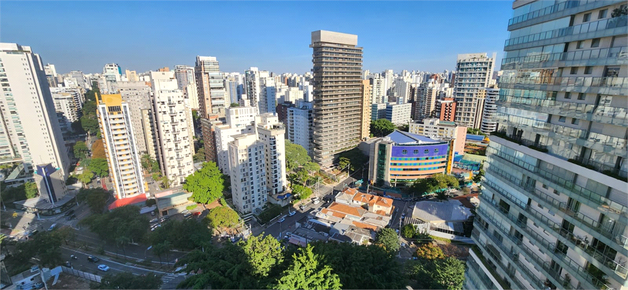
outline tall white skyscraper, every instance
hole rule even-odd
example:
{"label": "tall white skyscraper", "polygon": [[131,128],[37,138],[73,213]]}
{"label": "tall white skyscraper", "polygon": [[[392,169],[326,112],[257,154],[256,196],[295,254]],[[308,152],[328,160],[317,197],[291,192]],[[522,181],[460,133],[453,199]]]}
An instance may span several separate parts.
{"label": "tall white skyscraper", "polygon": [[191,110],[188,106],[182,92],[178,88],[178,84],[173,72],[151,72],[152,87],[154,95],[154,99],[153,112],[155,116],[157,142],[159,155],[159,160],[163,174],[171,181],[171,186],[177,186],[182,184],[187,176],[193,173],[194,169],[193,162],[194,149],[193,142],[193,133],[190,125],[192,121]]}
{"label": "tall white skyscraper", "polygon": [[142,113],[143,110],[148,110],[152,111],[151,87],[144,82],[120,82],[116,84],[123,101],[129,105],[130,117],[133,128],[136,146],[139,153],[144,154],[150,152],[154,152],[155,148],[148,148],[154,144],[152,138],[147,140],[146,136],[152,136],[152,134],[146,134],[146,130],[151,130],[142,119],[143,118]]}
{"label": "tall white skyscraper", "polygon": [[32,52],[31,48],[13,43],[0,43],[0,83],[3,89],[0,99],[0,117],[3,123],[0,127],[0,161],[5,162],[23,162],[25,173],[32,173],[37,165],[50,164],[60,171],[63,178],[67,178],[69,164],[68,151],[64,143],[53,100],[42,64],[40,56]]}
{"label": "tall white skyscraper", "polygon": [[250,125],[254,123],[256,116],[259,115],[257,107],[243,106],[241,107],[232,107],[227,110],[226,119],[226,124],[215,126],[214,133],[216,145],[217,164],[223,173],[229,175],[230,173],[230,165],[228,155],[228,146],[229,142],[233,141],[233,136],[247,132],[247,128],[250,128]]}
{"label": "tall white skyscraper", "polygon": [[292,143],[300,145],[305,148],[309,155],[312,156],[312,144],[313,122],[313,118],[312,113],[313,107],[312,103],[304,102],[299,102],[297,106],[288,108],[286,123],[287,130],[286,130],[288,138]]}
{"label": "tall white skyscraper", "polygon": [[175,76],[177,79],[180,90],[184,93],[184,97],[188,100],[190,108],[195,110],[199,110],[199,103],[196,79],[195,76],[195,68],[193,67],[182,65],[175,65]]}
{"label": "tall white skyscraper", "polygon": [[114,190],[117,197],[119,199],[145,193],[145,186],[142,173],[140,154],[137,148],[137,139],[134,131],[132,122],[131,109],[128,103],[123,101],[121,95],[117,94],[105,95],[97,96],[97,113],[110,173],[114,186]]}

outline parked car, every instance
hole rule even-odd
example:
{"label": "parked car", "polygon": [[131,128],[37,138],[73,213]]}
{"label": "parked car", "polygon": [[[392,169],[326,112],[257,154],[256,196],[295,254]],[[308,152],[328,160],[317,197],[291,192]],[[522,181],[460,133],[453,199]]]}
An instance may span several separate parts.
{"label": "parked car", "polygon": [[296,211],[289,211],[289,212],[288,216],[292,217],[293,216],[296,214]]}
{"label": "parked car", "polygon": [[54,224],[52,224],[48,230],[49,231],[51,231],[55,229],[57,225],[55,222]]}
{"label": "parked car", "polygon": [[285,221],[285,217],[281,217],[278,221],[280,223],[284,222]]}
{"label": "parked car", "polygon": [[312,200],[313,205],[314,204],[318,204],[320,203],[320,199],[318,197],[314,197]]}
{"label": "parked car", "polygon": [[90,254],[87,258],[87,259],[89,262],[93,262],[94,263],[99,261],[99,258],[95,257],[91,255]]}
{"label": "parked car", "polygon": [[98,269],[102,271],[106,272],[110,269],[109,266],[102,264],[98,266]]}
{"label": "parked car", "polygon": [[78,259],[78,257],[74,255],[71,255],[70,258],[76,260]]}
{"label": "parked car", "polygon": [[40,269],[38,265],[34,265],[36,266],[32,266],[30,270],[31,273],[38,272]]}
{"label": "parked car", "polygon": [[305,205],[302,204],[299,206],[300,210],[303,210],[301,211],[305,210]]}
{"label": "parked car", "polygon": [[69,267],[67,268],[71,268],[72,267],[70,262],[68,261],[67,260],[64,264],[64,266]]}
{"label": "parked car", "polygon": [[191,216],[193,214],[190,212],[188,212],[184,214],[184,218],[185,216],[186,218]]}
{"label": "parked car", "polygon": [[39,231],[36,229],[34,230],[27,236],[31,237],[37,234],[38,234]]}
{"label": "parked car", "polygon": [[194,212],[193,215],[197,217],[201,215],[203,213],[199,211],[198,212]]}
{"label": "parked car", "polygon": [[42,282],[39,282],[35,283],[32,285],[33,289],[40,289],[44,287],[44,283]]}
{"label": "parked car", "polygon": [[150,220],[149,223],[153,224],[159,222],[159,218],[154,218]]}
{"label": "parked car", "polygon": [[68,211],[63,215],[66,216],[70,216],[70,215],[74,214],[75,211],[74,210],[70,210]]}

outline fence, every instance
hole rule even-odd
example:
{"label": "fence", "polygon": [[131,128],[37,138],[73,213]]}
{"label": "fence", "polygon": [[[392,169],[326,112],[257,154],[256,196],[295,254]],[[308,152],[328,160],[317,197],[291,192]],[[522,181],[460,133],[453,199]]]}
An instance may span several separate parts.
{"label": "fence", "polygon": [[62,272],[65,273],[82,278],[95,282],[101,283],[102,276],[101,278],[101,276],[85,272],[63,266],[62,267]]}

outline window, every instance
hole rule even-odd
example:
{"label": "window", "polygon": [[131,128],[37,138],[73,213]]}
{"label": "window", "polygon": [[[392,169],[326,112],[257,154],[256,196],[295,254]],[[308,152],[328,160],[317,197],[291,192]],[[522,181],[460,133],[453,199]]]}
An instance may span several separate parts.
{"label": "window", "polygon": [[585,74],[592,74],[593,68],[592,66],[589,66],[585,67],[584,75]]}
{"label": "window", "polygon": [[402,150],[402,154],[405,155],[407,154],[407,150],[403,149],[405,150]]}
{"label": "window", "polygon": [[582,49],[583,47],[583,41],[579,41],[577,43],[577,47],[575,48],[579,49]]}
{"label": "window", "polygon": [[570,99],[571,97],[570,96],[570,92],[565,92],[564,98],[566,99]]}
{"label": "window", "polygon": [[414,154],[418,154],[418,150],[414,150],[413,152]]}
{"label": "window", "polygon": [[438,149],[434,149],[434,153],[438,153]]}
{"label": "window", "polygon": [[587,22],[590,21],[591,15],[591,13],[586,13],[588,14],[584,14],[583,18],[583,22]]}
{"label": "window", "polygon": [[579,93],[578,96],[577,100],[578,99],[579,100],[584,100],[585,98],[585,94],[583,93]]}
{"label": "window", "polygon": [[545,184],[544,184],[541,186],[545,189],[548,189],[548,186]]}
{"label": "window", "polygon": [[605,10],[600,10],[598,13],[598,19],[600,19],[605,18],[607,13],[607,9],[603,9]]}
{"label": "window", "polygon": [[429,152],[428,148],[427,150],[426,148],[424,151],[424,154],[428,154]]}
{"label": "window", "polygon": [[562,116],[559,117],[559,122],[563,122],[563,124],[566,120],[566,117]]}
{"label": "window", "polygon": [[570,74],[577,74],[578,70],[578,68],[576,67],[572,67],[570,70]]}
{"label": "window", "polygon": [[571,124],[576,125],[580,124],[579,123],[579,119],[572,118],[571,123]]}
{"label": "window", "polygon": [[600,43],[600,38],[594,38],[596,39],[592,39],[591,48],[594,48],[599,47]]}

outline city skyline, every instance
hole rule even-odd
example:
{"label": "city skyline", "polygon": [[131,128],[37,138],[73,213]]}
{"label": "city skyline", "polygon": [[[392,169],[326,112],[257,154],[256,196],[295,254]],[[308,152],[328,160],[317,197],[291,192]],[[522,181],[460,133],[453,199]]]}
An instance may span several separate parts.
{"label": "city skyline", "polygon": [[[394,72],[418,70],[437,72],[454,69],[456,57],[458,53],[497,52],[498,64],[503,54],[503,41],[508,38],[507,33],[500,29],[510,18],[511,1],[445,2],[418,1],[414,2],[321,2],[312,3],[284,2],[257,3],[241,2],[230,3],[214,2],[152,3],[148,5],[132,2],[98,3],[90,2],[2,3],[2,41],[29,45],[39,52],[44,62],[55,64],[59,73],[79,70],[88,73],[100,73],[105,63],[118,63],[122,68],[142,72],[166,66],[171,67],[180,64],[193,66],[196,55],[215,56],[221,63],[221,71],[243,72],[251,66],[278,73],[303,73],[311,70],[311,52],[308,46],[310,32],[321,29],[356,34],[364,50],[364,68],[375,72],[393,68]],[[191,14],[204,9],[210,11],[205,18]],[[491,17],[476,17],[487,14]]]}

